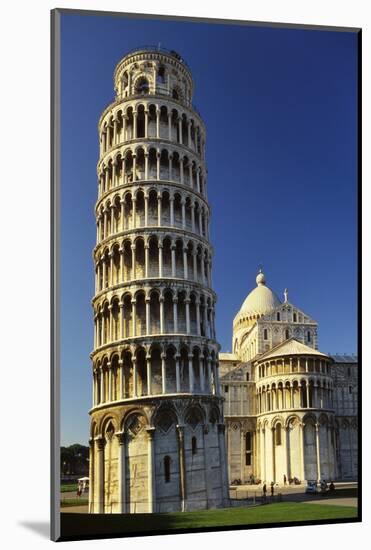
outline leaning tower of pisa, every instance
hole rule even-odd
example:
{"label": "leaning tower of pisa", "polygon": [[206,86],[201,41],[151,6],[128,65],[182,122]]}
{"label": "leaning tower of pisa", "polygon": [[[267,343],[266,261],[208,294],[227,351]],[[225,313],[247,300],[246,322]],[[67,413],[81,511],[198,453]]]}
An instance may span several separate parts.
{"label": "leaning tower of pisa", "polygon": [[210,208],[207,199],[207,185],[205,163],[205,125],[192,105],[193,81],[189,68],[177,52],[154,48],[140,48],[125,55],[114,71],[115,101],[106,107],[99,120],[100,154],[98,164],[98,198],[95,209],[97,234],[95,249],[94,349],[91,355],[93,368],[93,405],[91,410],[89,511],[95,513],[161,512],[225,506],[228,499],[223,416],[218,371],[218,344],[215,338],[214,310],[216,298],[211,286],[212,248],[209,241]]}

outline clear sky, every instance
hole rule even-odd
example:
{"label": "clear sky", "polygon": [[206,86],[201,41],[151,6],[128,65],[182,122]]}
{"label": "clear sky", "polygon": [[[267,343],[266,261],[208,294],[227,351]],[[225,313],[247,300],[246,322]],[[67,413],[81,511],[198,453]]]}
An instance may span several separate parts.
{"label": "clear sky", "polygon": [[232,321],[248,292],[254,288],[258,266],[262,263],[268,284],[281,298],[285,287],[289,288],[289,300],[319,322],[319,350],[332,353],[357,352],[356,269],[357,120],[356,115],[357,66],[356,35],[352,33],[109,17],[67,14],[62,16],[61,135],[61,410],[62,444],[87,443],[92,389],[91,362],[89,356],[93,346],[93,313],[91,302],[94,292],[94,271],[92,255],[96,235],[94,209],[97,193],[96,165],[98,157],[97,122],[104,107],[114,99],[113,72],[117,63],[130,49],[145,45],[157,45],[178,51],[191,68],[195,83],[194,103],[204,119],[207,131],[206,154],[208,173],[208,195],[212,210],[211,239],[214,246],[213,285],[218,297],[216,317],[217,337],[224,351],[231,351]]}

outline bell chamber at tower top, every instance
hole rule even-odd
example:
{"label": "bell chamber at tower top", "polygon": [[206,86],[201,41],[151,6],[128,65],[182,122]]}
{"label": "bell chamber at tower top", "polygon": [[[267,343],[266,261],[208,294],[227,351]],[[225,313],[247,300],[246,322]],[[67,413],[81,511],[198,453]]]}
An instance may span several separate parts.
{"label": "bell chamber at tower top", "polygon": [[117,100],[128,98],[135,96],[156,95],[165,95],[189,106],[191,105],[193,90],[193,80],[189,69],[183,59],[174,51],[166,50],[162,48],[151,47],[135,49],[123,58],[116,67],[114,75],[114,82]]}

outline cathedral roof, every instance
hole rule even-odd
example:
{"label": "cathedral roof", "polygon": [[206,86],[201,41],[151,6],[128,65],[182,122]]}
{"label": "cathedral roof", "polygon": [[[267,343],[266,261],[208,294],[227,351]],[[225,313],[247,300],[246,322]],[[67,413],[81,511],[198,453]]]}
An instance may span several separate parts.
{"label": "cathedral roof", "polygon": [[243,303],[238,315],[245,315],[249,316],[254,315],[262,315],[271,311],[281,304],[281,302],[275,293],[270,288],[266,286],[265,277],[261,270],[260,270],[256,278],[257,287],[250,292]]}
{"label": "cathedral roof", "polygon": [[267,360],[268,359],[285,356],[306,355],[311,355],[324,357],[330,359],[328,355],[324,354],[313,348],[303,344],[294,338],[291,338],[279,344],[259,357],[257,361]]}

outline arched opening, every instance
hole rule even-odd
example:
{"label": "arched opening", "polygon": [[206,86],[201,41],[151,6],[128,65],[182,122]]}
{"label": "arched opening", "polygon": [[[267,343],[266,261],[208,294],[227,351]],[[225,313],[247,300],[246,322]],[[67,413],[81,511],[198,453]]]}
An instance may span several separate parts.
{"label": "arched opening", "polygon": [[145,296],[144,292],[139,292],[136,296],[136,336],[142,336],[146,334],[146,313]]}
{"label": "arched opening", "polygon": [[157,237],[154,236],[150,238],[149,243],[149,260],[148,273],[149,277],[158,277],[159,275],[159,259],[158,244]]}
{"label": "arched opening", "polygon": [[194,436],[192,436],[191,445],[192,455],[198,454],[197,453],[197,438]]}
{"label": "arched opening", "polygon": [[145,349],[141,348],[137,350],[136,357],[137,381],[137,396],[143,396],[148,395],[147,371],[146,366],[146,354]]}
{"label": "arched opening", "polygon": [[146,77],[141,77],[136,81],[135,92],[137,94],[142,94],[144,95],[149,93],[149,83]]}

